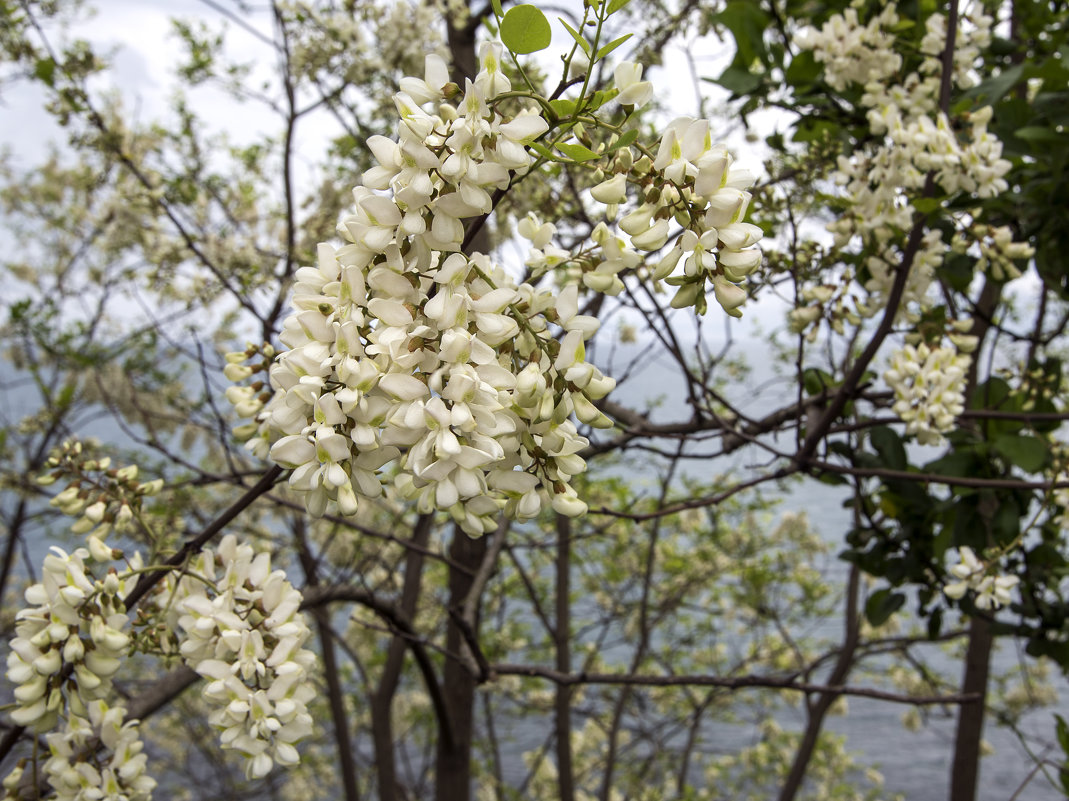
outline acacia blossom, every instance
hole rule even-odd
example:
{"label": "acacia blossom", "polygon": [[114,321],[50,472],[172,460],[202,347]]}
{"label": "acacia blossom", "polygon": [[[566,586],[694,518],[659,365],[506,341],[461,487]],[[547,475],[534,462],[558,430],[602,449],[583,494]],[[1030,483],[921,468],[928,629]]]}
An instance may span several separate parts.
{"label": "acacia blossom", "polygon": [[55,792],[56,801],[88,801],[98,799],[109,801],[150,801],[156,782],[144,772],[147,760],[139,734],[137,721],[125,721],[125,707],[107,705],[102,699],[88,704],[85,716],[72,715],[63,731],[51,733],[46,737],[51,755],[44,765],[44,776]]}
{"label": "acacia blossom", "polygon": [[30,606],[16,613],[16,632],[7,661],[7,678],[17,685],[15,692],[16,708],[10,715],[14,723],[42,732],[52,729],[68,709],[75,714],[84,715],[89,702],[105,697],[111,689],[111,678],[117,672],[131,639],[125,632],[129,622],[123,599],[134,583],[111,570],[102,581],[93,579],[86,564],[91,557],[88,549],[80,548],[68,553],[55,546],[44,560],[41,581],[26,589],[25,597]]}
{"label": "acacia blossom", "polygon": [[[123,707],[109,707],[106,700],[112,693],[112,680],[132,644],[124,599],[133,587],[142,561],[137,553],[127,563],[132,571],[121,575],[110,565],[102,580],[94,578],[93,570],[107,564],[116,554],[91,536],[98,545],[67,552],[55,546],[43,561],[42,579],[24,592],[29,606],[17,613],[15,632],[7,662],[7,678],[16,684],[11,721],[45,735],[51,757],[45,762],[42,779],[54,790],[56,798],[74,801],[97,798],[119,801],[147,801],[156,783],[144,774],[145,761],[135,721],[126,721]],[[25,777],[18,769],[5,779],[6,798],[19,799]],[[68,499],[61,503],[68,506],[75,501]]]}
{"label": "acacia blossom", "polygon": [[215,550],[206,549],[191,562],[186,576],[156,594],[168,618],[168,632],[185,632],[178,649],[187,665],[208,681],[203,696],[216,707],[208,722],[220,731],[222,748],[238,750],[246,758],[246,775],[253,779],[262,778],[277,764],[290,767],[300,760],[295,744],[312,732],[312,719],[305,707],[316,694],[310,678],[316,662],[315,653],[302,647],[311,633],[299,609],[302,597],[279,570],[271,571],[269,552],[255,553],[251,545],[239,544],[233,535],[227,535]]}
{"label": "acacia blossom", "polygon": [[957,417],[964,409],[964,393],[966,377],[971,361],[971,356],[959,353],[952,347],[930,347],[922,342],[919,346],[907,345],[892,356],[890,367],[882,376],[895,393],[893,410],[907,425],[907,433],[915,435],[921,444],[940,444],[943,440],[942,434],[953,429]]}
{"label": "acacia blossom", "polygon": [[[826,317],[834,321],[847,317],[853,324],[882,310],[905,251],[901,232],[911,230],[916,218],[915,202],[930,176],[941,193],[990,199],[1008,189],[1004,176],[1012,164],[1002,157],[1002,144],[987,128],[991,118],[990,106],[960,116],[961,125],[939,109],[940,79],[947,24],[945,16],[937,13],[927,17],[919,70],[901,75],[902,59],[895,53],[896,5],[890,4],[863,26],[854,8],[833,16],[819,31],[809,30],[799,40],[824,66],[824,80],[840,92],[852,85],[863,88],[859,107],[866,113],[872,135],[869,143],[852,153],[838,156],[835,177],[846,205],[839,218],[828,226],[837,249],[862,248],[856,276],[868,295],[858,298],[847,280],[823,298],[801,295],[801,305],[791,315],[792,330],[805,331]],[[933,228],[923,234],[911,265],[898,315],[916,320],[917,309],[928,306],[927,293],[936,271],[952,243],[944,241],[941,231]],[[981,13],[965,15],[959,22],[952,65],[952,85],[963,90],[975,85],[974,63],[990,39],[991,18]],[[958,215],[963,234],[973,238],[973,224],[967,215]]]}
{"label": "acacia blossom", "polygon": [[[390,490],[416,502],[420,511],[447,510],[469,534],[478,535],[492,527],[498,510],[524,518],[538,513],[546,496],[558,511],[577,515],[584,510],[569,481],[586,467],[578,454],[587,444],[570,418],[599,426],[609,423],[592,404],[615,385],[585,360],[584,342],[596,329],[596,322],[577,314],[577,291],[554,292],[519,283],[482,253],[464,254],[465,220],[490,212],[493,193],[504,189],[534,163],[526,145],[549,129],[547,122],[530,109],[508,119],[492,108],[493,98],[510,88],[500,69],[502,46],[488,43],[481,48],[479,74],[449,101],[444,94],[448,73],[440,57],[428,55],[424,79],[406,78],[394,99],[399,115],[396,140],[373,136],[368,143],[378,163],[354,191],[355,210],[338,225],[345,246],[320,245],[318,266],[299,270],[291,314],[280,338],[289,348],[270,369],[272,396],[257,414],[259,425],[250,446],[291,470],[290,485],[303,492],[310,513],[320,515],[331,501],[343,515],[356,513],[360,498],[381,496],[385,471],[390,468]],[[564,329],[561,339],[548,327],[551,322]]]}
{"label": "acacia blossom", "polygon": [[976,593],[974,603],[979,610],[992,610],[1008,604],[1012,601],[1012,590],[1021,580],[1016,576],[1008,576],[992,575],[989,566],[979,560],[970,548],[963,546],[958,549],[960,561],[949,569],[950,574],[958,580],[944,587],[944,592],[950,599],[959,600],[970,590]]}

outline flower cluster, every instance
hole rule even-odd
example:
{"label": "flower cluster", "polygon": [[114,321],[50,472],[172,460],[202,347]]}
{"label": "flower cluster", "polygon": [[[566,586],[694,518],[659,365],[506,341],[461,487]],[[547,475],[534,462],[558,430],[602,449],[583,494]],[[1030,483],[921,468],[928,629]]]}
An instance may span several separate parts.
{"label": "flower cluster", "polygon": [[28,588],[24,597],[30,605],[16,615],[16,633],[8,659],[7,677],[18,686],[15,691],[16,708],[10,715],[14,722],[41,732],[54,728],[60,717],[69,711],[71,715],[85,716],[89,702],[107,696],[112,679],[130,643],[130,638],[124,631],[128,624],[123,598],[133,584],[112,569],[103,580],[94,580],[88,572],[86,563],[91,557],[88,549],[80,548],[69,554],[57,547],[44,559],[42,580]]}
{"label": "flower cluster", "polygon": [[76,520],[70,529],[74,534],[86,535],[88,548],[96,561],[105,562],[113,558],[103,541],[111,532],[124,533],[133,530],[140,514],[144,498],[157,494],[163,487],[162,479],[140,482],[137,464],[113,469],[110,458],[96,458],[87,453],[79,440],[65,441],[46,461],[47,472],[38,477],[37,484],[48,487],[65,478],[68,485],[51,499],[50,505]]}
{"label": "flower cluster", "polygon": [[[683,117],[670,122],[663,134],[654,159],[645,156],[634,162],[631,149],[621,149],[608,166],[611,175],[591,189],[592,198],[607,207],[605,215],[614,221],[620,206],[629,201],[628,188],[637,198],[636,206],[616,223],[627,239],[615,235],[605,223],[599,223],[591,236],[601,249],[586,259],[590,266],[582,272],[582,283],[595,290],[615,294],[624,288],[618,274],[643,263],[641,252],[660,251],[670,240],[673,245],[657,262],[649,274],[653,281],[665,280],[678,287],[671,306],[678,308],[694,306],[704,312],[706,291],[711,288],[718,303],[730,316],[741,317],[740,307],[748,295],[739,284],[761,264],[761,251],[754,246],[762,237],[761,228],[743,221],[752,195],[747,191],[756,178],[749,170],[738,167],[724,145],[712,143],[709,121]],[[531,254],[537,264],[544,260],[544,253]]]}
{"label": "flower cluster", "polygon": [[[44,777],[60,799],[106,798],[148,799],[156,783],[144,775],[144,764],[136,721],[122,722],[125,712],[120,706],[109,710],[105,700],[111,692],[112,680],[131,644],[124,599],[134,584],[131,576],[110,568],[102,580],[92,578],[92,561],[105,563],[112,558],[112,551],[101,544],[98,549],[79,548],[69,554],[56,546],[44,560],[41,581],[28,588],[24,597],[30,605],[16,615],[16,632],[8,658],[7,678],[16,684],[12,722],[42,733],[55,729],[62,719],[64,730],[46,735],[51,757],[44,765]],[[19,798],[17,777],[8,789],[10,798]],[[134,571],[141,565],[137,554],[130,562]]]}
{"label": "flower cluster", "polygon": [[110,801],[149,801],[157,782],[145,773],[147,759],[139,735],[137,721],[124,721],[126,710],[121,706],[110,707],[101,699],[88,704],[86,717],[71,716],[64,731],[51,733],[46,738],[52,755],[44,764],[44,776],[54,791],[57,801],[84,801],[90,799],[106,799]]}
{"label": "flower cluster", "polygon": [[[809,303],[792,316],[792,327],[801,331],[826,316],[849,314],[858,319],[871,316],[885,305],[888,292],[903,257],[900,232],[910,230],[916,218],[915,202],[930,176],[941,193],[991,198],[1008,189],[1004,177],[1012,165],[1002,157],[1002,144],[988,129],[992,111],[989,106],[963,115],[959,124],[939,109],[940,79],[947,24],[944,15],[932,14],[927,18],[920,68],[900,76],[901,58],[893,52],[894,32],[899,20],[893,3],[862,27],[854,8],[832,18],[821,31],[809,31],[801,41],[825,67],[824,78],[831,87],[841,90],[854,83],[864,89],[860,102],[874,136],[872,144],[838,158],[835,179],[842,186],[846,209],[830,226],[837,249],[859,242],[862,248],[862,279],[868,298],[851,298],[853,309],[843,310],[851,291],[846,284],[822,302]],[[948,247],[937,229],[926,231],[912,264],[899,314],[914,317],[912,309],[926,304],[926,293]],[[973,66],[981,49],[989,42],[992,20],[981,13],[960,20],[953,60],[953,86],[966,89],[975,83]],[[968,215],[960,215],[966,232],[973,227]]]}
{"label": "flower cluster", "polygon": [[279,570],[271,571],[269,552],[255,554],[250,544],[239,545],[231,534],[223,539],[216,551],[205,550],[195,558],[181,580],[159,595],[173,598],[167,605],[172,620],[166,630],[186,633],[179,650],[187,665],[208,680],[203,696],[218,707],[208,719],[221,732],[222,747],[240,751],[246,758],[246,773],[249,778],[262,778],[276,765],[294,765],[300,760],[294,744],[312,732],[312,719],[305,707],[315,693],[308,677],[315,663],[314,653],[302,647],[310,634],[299,608],[303,598]]}
{"label": "flower cluster", "polygon": [[575,515],[585,509],[568,482],[586,466],[578,454],[587,444],[570,418],[594,425],[609,425],[593,404],[615,385],[585,360],[584,341],[597,329],[597,320],[578,314],[578,286],[555,292],[519,283],[482,253],[464,254],[465,220],[487,214],[494,208],[492,193],[504,190],[535,163],[526,146],[548,130],[548,123],[531,109],[506,119],[492,106],[494,98],[512,88],[501,70],[501,45],[483,45],[478,76],[461,90],[450,82],[444,60],[428,55],[424,78],[404,78],[394,99],[400,118],[396,141],[377,135],[367,142],[378,163],[354,191],[355,210],[338,225],[345,246],[320,245],[318,266],[299,269],[291,314],[280,338],[289,348],[270,369],[272,396],[261,409],[254,388],[241,397],[242,413],[255,413],[259,428],[249,443],[292,471],[289,484],[304,493],[309,512],[320,516],[331,501],[343,515],[356,514],[359,498],[381,495],[383,473],[392,466],[390,487],[424,511],[444,509],[472,536],[490,530],[500,509],[520,518],[537,515],[547,495],[559,512]]}
{"label": "flower cluster", "polygon": [[907,433],[915,435],[921,444],[940,444],[943,439],[942,434],[952,429],[956,418],[964,409],[964,393],[966,377],[972,357],[960,353],[952,347],[931,347],[921,342],[919,346],[907,345],[892,356],[890,367],[882,376],[894,392],[895,400],[893,410],[907,425]]}
{"label": "flower cluster", "polygon": [[[579,313],[581,291],[619,294],[629,273],[679,286],[672,305],[704,308],[707,290],[735,317],[747,294],[738,284],[760,263],[760,229],[744,222],[753,175],[734,166],[726,148],[711,142],[708,122],[682,118],[668,126],[655,156],[641,147],[640,157],[617,135],[595,145],[582,123],[570,123],[560,152],[580,154],[582,164],[595,173],[594,200],[608,206],[608,217],[572,252],[552,245],[557,227],[528,214],[518,229],[534,245],[526,262],[532,281],[552,271],[556,287],[520,283],[483,253],[470,253],[470,219],[490,214],[499,195],[530,170],[551,126],[536,106],[503,117],[499,97],[513,88],[501,68],[502,46],[487,43],[480,50],[480,71],[463,89],[450,82],[446,63],[429,54],[423,78],[405,77],[394,99],[400,118],[396,140],[374,135],[366,142],[377,162],[354,191],[355,210],[338,225],[346,246],[319,245],[318,268],[301,268],[281,340],[289,348],[270,369],[270,396],[259,381],[227,392],[238,413],[257,422],[238,429],[250,449],[291,470],[290,485],[303,492],[309,512],[321,516],[331,503],[344,516],[357,513],[361,498],[376,498],[386,487],[424,512],[446,510],[467,533],[477,536],[493,528],[500,511],[514,518],[534,517],[548,501],[557,512],[574,516],[586,511],[570,483],[586,466],[579,453],[588,444],[573,421],[602,428],[612,424],[595,406],[615,385],[586,359],[584,343],[598,330],[598,320]],[[653,91],[640,66],[625,61],[615,67],[612,98],[629,113],[651,99]],[[242,381],[259,368],[241,365],[253,352],[229,354],[228,377]],[[654,268],[646,268],[646,254],[671,244]],[[614,227],[621,206],[634,197],[633,208]]]}
{"label": "flower cluster", "polygon": [[[976,270],[986,272],[997,281],[1010,280],[1020,277],[1021,272],[1017,267],[1014,261],[1031,257],[1034,253],[1034,248],[1026,242],[1014,241],[1012,232],[1008,226],[988,226],[976,225],[970,233],[979,250],[979,257],[976,263]],[[961,239],[965,241],[967,248],[967,239],[962,235]]]}
{"label": "flower cluster", "polygon": [[882,83],[897,73],[901,66],[901,56],[894,50],[895,40],[889,29],[899,21],[894,4],[889,4],[865,25],[861,25],[856,8],[848,8],[841,14],[833,15],[819,31],[806,30],[797,39],[799,46],[813,51],[815,59],[824,64],[824,77],[829,86],[839,91],[845,90],[850,83]]}
{"label": "flower cluster", "polygon": [[1011,602],[1012,598],[1011,591],[1020,582],[1017,576],[1002,576],[992,575],[988,566],[979,560],[970,548],[963,546],[958,549],[960,562],[949,569],[950,574],[958,580],[944,587],[944,592],[950,599],[959,600],[970,590],[976,593],[975,604],[978,609],[985,610],[996,609]]}

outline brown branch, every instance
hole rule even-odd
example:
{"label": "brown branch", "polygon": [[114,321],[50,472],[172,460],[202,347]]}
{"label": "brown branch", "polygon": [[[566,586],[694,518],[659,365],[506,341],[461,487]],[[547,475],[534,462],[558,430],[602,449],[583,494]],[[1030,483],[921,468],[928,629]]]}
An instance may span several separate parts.
{"label": "brown branch", "polygon": [[180,566],[191,556],[197,553],[228,524],[257,499],[269,491],[284,471],[280,466],[274,465],[264,473],[258,482],[250,488],[234,503],[195,537],[186,541],[178,551],[165,561],[165,567],[143,574],[131,592],[125,599],[125,605],[128,610],[134,608],[141,598],[151,590],[172,568]]}
{"label": "brown branch", "polygon": [[943,695],[913,696],[875,689],[845,685],[834,686],[798,681],[790,677],[747,675],[735,677],[721,677],[705,675],[655,675],[588,673],[563,673],[554,669],[533,665],[504,663],[492,665],[493,676],[515,675],[543,679],[568,686],[591,685],[668,687],[673,686],[706,686],[732,690],[754,688],[777,689],[805,693],[828,693],[834,695],[865,697],[897,703],[920,706],[931,705],[960,705],[976,703],[980,698],[979,694],[964,693]]}
{"label": "brown branch", "polygon": [[[371,592],[349,585],[327,585],[306,590],[300,609],[309,609],[336,602],[350,602],[357,603],[373,611],[388,624],[393,631],[403,638],[411,651],[422,674],[436,714],[441,721],[448,721],[445,703],[436,676],[434,665],[411,621],[395,606],[378,598]],[[450,728],[444,724],[441,728],[443,738],[450,738]]]}
{"label": "brown branch", "polygon": [[864,477],[912,481],[982,489],[1029,490],[1045,490],[1069,488],[1069,481],[1028,481],[1012,479],[949,476],[930,473],[915,472],[885,468],[855,468],[822,461],[814,461],[809,464],[815,470]]}
{"label": "brown branch", "polygon": [[[333,725],[339,772],[345,801],[360,801],[361,795],[357,780],[356,769],[334,643],[334,633],[330,625],[329,614],[324,607],[316,607],[310,611],[317,625],[322,655],[324,679],[327,685],[328,699]],[[294,521],[293,532],[297,547],[297,555],[306,579],[306,587],[319,586],[318,565],[309,548],[306,535],[306,519],[302,516]]]}
{"label": "brown branch", "polygon": [[604,507],[589,510],[588,515],[603,515],[627,519],[638,522],[656,519],[690,509],[701,508],[716,505],[740,492],[766,482],[778,480],[797,473],[800,469],[796,464],[743,481],[717,493],[668,505],[647,513],[638,513],[621,511]]}
{"label": "brown branch", "polygon": [[[557,539],[556,570],[554,638],[556,669],[564,675],[571,672],[571,609],[570,586],[572,525],[570,518],[558,513],[555,517]],[[558,793],[560,801],[575,801],[575,780],[572,754],[571,689],[564,685],[558,685],[556,690],[554,724],[558,781]]]}
{"label": "brown branch", "polygon": [[[398,795],[396,759],[392,720],[392,702],[399,684],[406,646],[406,639],[397,633],[390,642],[378,685],[371,697],[372,737],[375,755],[380,801],[393,801]],[[405,569],[401,593],[400,612],[408,619],[414,618],[417,610],[424,564],[424,554],[429,540],[433,518],[433,514],[424,514],[418,518],[411,534],[405,556]]]}

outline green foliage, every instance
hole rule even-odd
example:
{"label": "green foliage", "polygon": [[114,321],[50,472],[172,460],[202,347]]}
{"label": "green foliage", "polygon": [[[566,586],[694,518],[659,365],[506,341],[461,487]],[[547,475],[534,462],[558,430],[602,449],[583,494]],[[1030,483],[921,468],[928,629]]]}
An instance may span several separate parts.
{"label": "green foliage", "polygon": [[551,42],[552,35],[549,23],[542,11],[532,4],[522,4],[511,7],[505,14],[501,21],[500,32],[502,42],[512,52],[518,54],[529,54],[548,48]]}

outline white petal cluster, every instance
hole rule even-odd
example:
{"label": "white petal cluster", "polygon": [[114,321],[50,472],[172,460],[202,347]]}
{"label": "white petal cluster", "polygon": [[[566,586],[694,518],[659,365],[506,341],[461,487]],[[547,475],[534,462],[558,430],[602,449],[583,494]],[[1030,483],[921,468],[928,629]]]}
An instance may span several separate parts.
{"label": "white petal cluster", "polygon": [[598,328],[596,320],[578,314],[577,289],[554,293],[518,283],[484,254],[462,254],[466,220],[491,212],[494,194],[533,165],[526,146],[549,128],[534,110],[503,118],[488,101],[511,88],[501,69],[502,46],[486,43],[481,49],[479,74],[461,90],[449,83],[445,63],[436,55],[427,56],[425,78],[405,78],[394,100],[400,117],[396,141],[377,135],[367,142],[379,165],[367,171],[353,194],[356,208],[338,225],[345,246],[319,245],[318,266],[298,270],[291,315],[280,338],[289,348],[270,369],[271,399],[260,409],[256,387],[234,387],[234,402],[256,416],[260,431],[249,441],[254,450],[270,445],[270,458],[291,471],[289,485],[303,493],[309,513],[320,516],[332,502],[342,515],[356,514],[359,500],[381,495],[386,474],[392,489],[416,503],[421,511],[447,510],[468,534],[479,535],[493,527],[499,510],[518,517],[535,516],[548,496],[557,510],[576,515],[585,510],[569,483],[586,466],[578,454],[587,444],[570,418],[593,425],[609,425],[592,403],[612,390],[614,382],[585,361],[584,341]]}
{"label": "white petal cluster", "polygon": [[69,554],[54,546],[44,560],[41,581],[27,589],[25,596],[30,606],[16,614],[16,632],[7,661],[7,678],[17,685],[14,693],[16,706],[10,717],[16,723],[42,733],[54,728],[61,716],[68,714],[84,716],[91,701],[105,697],[130,643],[129,635],[124,632],[129,622],[122,599],[132,586],[132,580],[122,578],[112,570],[103,580],[94,580],[87,571],[88,549],[80,548]]}
{"label": "white petal cluster", "polygon": [[871,82],[883,83],[901,68],[901,57],[894,49],[894,36],[889,31],[899,20],[894,4],[888,4],[878,16],[870,20],[867,25],[861,25],[856,8],[848,8],[841,14],[833,15],[819,31],[809,30],[803,32],[798,39],[799,46],[813,51],[815,59],[825,65],[825,81],[834,89],[842,91],[852,82],[867,84]]}
{"label": "white petal cluster", "polygon": [[88,704],[85,717],[72,715],[63,731],[51,733],[46,737],[51,755],[43,767],[44,777],[55,792],[54,798],[59,801],[150,801],[156,782],[144,772],[147,759],[140,739],[137,721],[124,721],[126,710],[121,706],[110,707],[101,699]]}
{"label": "white petal cluster", "polygon": [[989,566],[980,561],[970,548],[964,546],[958,549],[960,561],[949,569],[949,573],[959,581],[944,586],[944,593],[952,599],[959,600],[970,590],[976,593],[975,604],[978,609],[985,610],[997,609],[1012,602],[1012,590],[1020,582],[1017,576],[1006,576],[992,575]]}
{"label": "white petal cluster", "polygon": [[50,505],[63,513],[76,519],[70,530],[76,534],[87,536],[87,544],[96,561],[106,562],[113,558],[105,549],[103,542],[111,532],[125,533],[133,529],[145,498],[157,494],[163,487],[163,480],[139,481],[139,467],[133,464],[118,468],[112,468],[110,458],[92,458],[83,448],[82,441],[68,440],[55,450],[45,462],[47,471],[36,479],[40,486],[51,486],[61,479],[68,478],[68,485],[50,500]]}
{"label": "white petal cluster", "polygon": [[286,766],[297,764],[299,757],[295,744],[312,732],[312,719],[305,706],[315,693],[309,677],[316,661],[314,653],[302,647],[310,632],[299,609],[302,597],[279,570],[271,571],[269,552],[256,554],[250,545],[239,545],[232,535],[226,536],[215,552],[206,549],[197,557],[175,591],[174,613],[186,639],[179,649],[187,665],[208,680],[203,696],[218,707],[208,719],[221,732],[222,747],[240,751],[246,758],[246,775],[252,779],[264,777],[275,764]]}
{"label": "white petal cluster", "polygon": [[907,345],[892,356],[890,367],[882,376],[894,392],[895,400],[893,410],[907,425],[907,433],[915,435],[921,444],[940,444],[943,440],[942,434],[952,429],[956,418],[964,409],[964,389],[971,358],[950,347],[931,347],[923,343],[917,346]]}
{"label": "white petal cluster", "polygon": [[[611,176],[591,189],[592,199],[607,206],[607,216],[614,219],[620,205],[637,195],[635,206],[616,223],[626,238],[617,235],[605,222],[598,225],[591,236],[600,247],[591,269],[582,273],[583,284],[596,291],[617,294],[624,289],[620,274],[645,262],[644,252],[661,250],[670,240],[673,244],[652,269],[651,278],[679,286],[671,304],[678,309],[696,305],[703,311],[705,293],[711,288],[718,303],[730,316],[741,317],[740,307],[748,295],[739,284],[761,264],[761,252],[755,245],[762,237],[761,228],[743,221],[752,196],[746,191],[756,180],[751,171],[737,167],[725,145],[712,143],[709,121],[682,117],[667,125],[654,160],[645,158],[633,163],[629,150],[614,159]],[[527,266],[537,269],[545,259],[544,253],[534,253]]]}
{"label": "white petal cluster", "polygon": [[1015,264],[1015,260],[1026,259],[1034,255],[1034,248],[1027,243],[1014,241],[1012,232],[1008,226],[976,226],[972,232],[980,253],[976,268],[989,274],[996,280],[1011,280],[1020,276],[1021,272]]}
{"label": "white petal cluster", "polygon": [[[873,137],[867,146],[838,158],[836,177],[848,206],[839,219],[829,225],[837,249],[860,243],[866,253],[864,285],[869,298],[855,301],[852,314],[866,318],[884,307],[887,293],[903,254],[902,233],[912,227],[916,211],[913,202],[931,173],[943,194],[990,198],[1008,190],[1005,176],[1012,164],[1002,157],[1002,143],[988,131],[992,110],[987,106],[964,116],[963,125],[956,125],[938,108],[947,19],[936,13],[927,18],[920,70],[900,76],[901,58],[893,52],[897,14],[892,3],[863,26],[854,8],[832,17],[820,31],[808,31],[800,40],[825,67],[825,81],[839,91],[853,84],[864,88],[859,107],[866,112]],[[990,41],[991,18],[979,13],[961,17],[955,46],[953,84],[961,89],[975,85],[975,60]],[[914,261],[900,313],[907,318],[915,315],[911,308],[925,305],[928,287],[948,248],[938,233],[929,230]],[[830,306],[816,303],[793,315],[791,324],[797,331],[822,319]],[[845,285],[830,302],[838,310],[849,292]]]}

